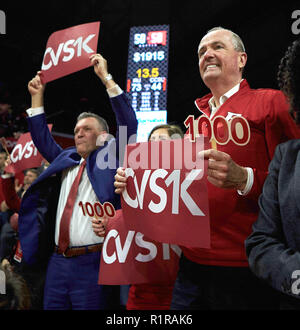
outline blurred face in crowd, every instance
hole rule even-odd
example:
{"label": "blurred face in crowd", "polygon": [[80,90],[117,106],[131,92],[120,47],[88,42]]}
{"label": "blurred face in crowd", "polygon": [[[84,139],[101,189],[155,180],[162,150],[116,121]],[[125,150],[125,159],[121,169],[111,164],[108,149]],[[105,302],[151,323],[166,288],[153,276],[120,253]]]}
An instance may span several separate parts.
{"label": "blurred face in crowd", "polygon": [[206,36],[204,36],[199,45],[198,51],[199,65],[199,69],[202,80],[206,84],[208,88],[212,88],[216,84],[232,87],[240,81],[242,76],[242,70],[246,63],[247,57],[246,53],[244,52],[237,51],[234,46],[231,31],[221,29],[223,30],[210,31]]}
{"label": "blurred face in crowd", "polygon": [[169,135],[168,130],[165,128],[160,128],[152,132],[151,136],[149,140],[152,141],[166,140],[170,140],[171,139]]}
{"label": "blurred face in crowd", "polygon": [[37,177],[37,174],[34,172],[30,170],[27,170],[26,175],[25,173],[23,185],[24,185],[24,190],[27,190],[28,188],[33,182]]}
{"label": "blurred face in crowd", "polygon": [[96,118],[91,117],[87,117],[78,121],[75,127],[74,131],[76,148],[79,155],[84,158],[87,158],[90,153],[97,148],[96,143],[98,137],[103,131],[101,126]]}

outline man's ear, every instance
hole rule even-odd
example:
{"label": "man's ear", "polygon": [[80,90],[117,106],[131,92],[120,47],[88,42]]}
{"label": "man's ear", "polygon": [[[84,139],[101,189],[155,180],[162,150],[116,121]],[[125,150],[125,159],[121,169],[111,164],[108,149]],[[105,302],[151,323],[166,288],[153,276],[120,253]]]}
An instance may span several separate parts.
{"label": "man's ear", "polygon": [[239,65],[240,71],[244,71],[243,70],[246,64],[247,60],[247,54],[244,52],[240,52],[239,59]]}
{"label": "man's ear", "polygon": [[105,131],[102,131],[98,136],[96,142],[96,146],[103,146],[105,141],[109,140],[108,139],[109,134]]}

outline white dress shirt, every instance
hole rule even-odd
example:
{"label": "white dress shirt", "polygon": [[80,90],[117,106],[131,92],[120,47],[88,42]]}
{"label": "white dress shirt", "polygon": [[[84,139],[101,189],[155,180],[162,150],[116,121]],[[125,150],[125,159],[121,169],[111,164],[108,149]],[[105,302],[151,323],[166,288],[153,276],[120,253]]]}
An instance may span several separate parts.
{"label": "white dress shirt", "polygon": [[[103,238],[96,235],[92,229],[92,219],[88,214],[86,208],[86,203],[88,202],[92,205],[99,201],[93,189],[88,177],[86,168],[85,168],[82,175],[71,219],[70,224],[70,246],[80,246],[99,243],[103,242]],[[64,210],[71,187],[76,177],[80,167],[79,165],[67,169],[63,171],[60,193],[56,216],[55,239],[56,246],[58,244],[60,223],[62,214]],[[83,160],[82,157],[80,164]]]}
{"label": "white dress shirt", "polygon": [[[85,168],[82,175],[70,223],[70,247],[81,246],[100,243],[104,241],[103,237],[100,237],[95,234],[92,229],[92,219],[88,214],[86,208],[86,203],[90,203],[92,206],[99,201],[93,189],[88,177],[86,168]],[[55,244],[58,245],[59,231],[60,223],[62,214],[67,201],[67,198],[72,185],[77,175],[81,163],[84,159],[82,158],[79,165],[63,170],[62,177],[61,186],[56,216],[55,235]],[[115,86],[107,90],[109,97],[114,97],[120,95],[123,91],[117,84]],[[27,114],[31,117],[39,114],[44,113],[44,107],[40,107],[36,108],[31,108],[27,110]]]}

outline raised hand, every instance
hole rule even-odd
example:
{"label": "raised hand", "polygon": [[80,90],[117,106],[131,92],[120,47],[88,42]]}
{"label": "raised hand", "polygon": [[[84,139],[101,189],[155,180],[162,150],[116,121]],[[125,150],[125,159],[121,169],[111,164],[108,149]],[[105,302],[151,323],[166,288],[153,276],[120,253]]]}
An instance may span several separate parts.
{"label": "raised hand", "polygon": [[41,77],[41,71],[38,71],[35,77],[29,81],[28,86],[28,90],[32,97],[33,96],[44,92],[45,86],[45,84],[42,84]]}
{"label": "raised hand", "polygon": [[43,106],[43,96],[45,88],[46,85],[42,83],[41,78],[42,71],[38,71],[35,77],[29,81],[28,86],[28,90],[31,95],[32,99],[32,108]]}
{"label": "raised hand", "polygon": [[101,80],[104,85],[106,85],[107,88],[111,87],[115,85],[115,83],[112,79],[107,81],[106,80],[105,78],[107,77],[109,73],[106,59],[100,54],[93,54],[90,58],[91,62],[94,67],[94,70],[97,75]]}

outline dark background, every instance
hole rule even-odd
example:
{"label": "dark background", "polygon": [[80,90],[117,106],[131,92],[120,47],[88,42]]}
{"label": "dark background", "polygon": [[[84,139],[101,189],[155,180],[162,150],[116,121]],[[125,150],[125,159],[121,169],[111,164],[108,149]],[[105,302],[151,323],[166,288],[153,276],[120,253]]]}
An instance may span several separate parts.
{"label": "dark background", "polygon": [[[300,1],[244,1],[228,0],[224,1],[208,0],[186,0],[181,2],[168,0],[102,0],[68,1],[59,0],[43,1],[6,2],[1,0],[0,7],[6,14],[6,35],[0,35],[0,102],[10,103],[15,114],[21,113],[30,106],[30,98],[27,89],[27,83],[40,68],[48,37],[53,32],[76,25],[96,21],[101,21],[98,47],[98,51],[108,60],[109,70],[121,88],[125,90],[127,66],[129,32],[131,26],[170,24],[170,32],[168,98],[168,121],[182,123],[189,114],[198,115],[193,100],[204,95],[208,91],[201,81],[198,68],[197,48],[200,40],[209,28],[221,26],[231,29],[241,37],[245,44],[248,60],[244,76],[253,88],[267,87],[278,88],[276,76],[280,60],[290,43],[300,36],[292,33],[291,26],[296,21],[292,17],[293,10],[300,9]],[[100,81],[94,73],[92,67],[49,83],[45,93],[45,104],[49,122],[54,123],[53,131],[72,134],[76,116],[81,112],[87,110],[95,111],[107,119],[114,133],[115,125],[107,94]]]}

